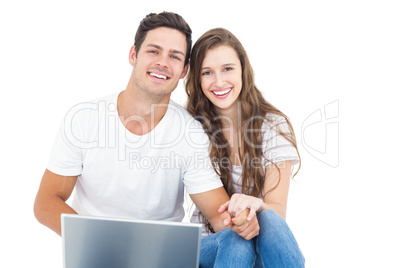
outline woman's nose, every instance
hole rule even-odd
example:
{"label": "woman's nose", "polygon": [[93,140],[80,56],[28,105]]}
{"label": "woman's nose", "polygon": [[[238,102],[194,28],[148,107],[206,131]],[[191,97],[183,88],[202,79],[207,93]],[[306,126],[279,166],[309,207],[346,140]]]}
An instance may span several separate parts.
{"label": "woman's nose", "polygon": [[224,85],[224,79],[222,75],[223,74],[217,73],[216,72],[215,79],[215,86],[221,88],[219,87],[223,87]]}

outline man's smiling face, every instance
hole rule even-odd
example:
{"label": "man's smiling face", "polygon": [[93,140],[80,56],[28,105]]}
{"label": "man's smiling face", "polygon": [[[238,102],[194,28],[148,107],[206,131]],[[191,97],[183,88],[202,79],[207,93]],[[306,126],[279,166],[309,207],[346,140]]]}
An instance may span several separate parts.
{"label": "man's smiling face", "polygon": [[164,27],[159,27],[148,32],[137,54],[133,46],[130,52],[130,62],[133,66],[133,76],[136,89],[144,92],[151,97],[170,97],[171,92],[177,87],[179,79],[184,78],[187,72],[187,64],[185,67],[186,40],[185,35],[177,30]]}

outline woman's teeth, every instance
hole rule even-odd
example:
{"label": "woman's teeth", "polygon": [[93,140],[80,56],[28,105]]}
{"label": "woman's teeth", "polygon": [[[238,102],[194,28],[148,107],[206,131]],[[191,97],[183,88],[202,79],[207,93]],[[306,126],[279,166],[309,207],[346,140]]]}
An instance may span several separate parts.
{"label": "woman's teeth", "polygon": [[220,96],[224,95],[228,93],[233,89],[231,88],[227,89],[229,90],[219,91],[212,91],[215,95]]}

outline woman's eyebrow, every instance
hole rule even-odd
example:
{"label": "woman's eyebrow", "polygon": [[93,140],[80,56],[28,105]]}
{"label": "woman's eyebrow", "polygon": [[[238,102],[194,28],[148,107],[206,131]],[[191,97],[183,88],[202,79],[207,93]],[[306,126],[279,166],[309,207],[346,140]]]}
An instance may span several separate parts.
{"label": "woman's eyebrow", "polygon": [[[233,63],[228,63],[221,66],[222,67],[234,66],[237,64]],[[202,67],[201,70],[208,69],[210,69],[210,67],[206,66],[204,67]]]}

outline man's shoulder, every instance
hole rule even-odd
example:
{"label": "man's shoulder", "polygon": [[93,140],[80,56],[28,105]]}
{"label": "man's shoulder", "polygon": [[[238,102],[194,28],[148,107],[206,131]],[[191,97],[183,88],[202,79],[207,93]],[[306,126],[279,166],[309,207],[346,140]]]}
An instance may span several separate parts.
{"label": "man's shoulder", "polygon": [[115,92],[111,94],[110,94],[95,98],[82,102],[83,103],[91,103],[98,104],[103,102],[109,104],[117,104],[117,98],[120,93],[121,92]]}
{"label": "man's shoulder", "polygon": [[72,126],[77,125],[81,126],[80,128],[90,129],[95,128],[97,129],[99,123],[104,121],[108,114],[113,113],[117,110],[117,99],[118,93],[117,93],[107,95],[78,103],[77,103],[71,107],[66,113],[64,117],[64,125],[68,124]]}
{"label": "man's shoulder", "polygon": [[172,100],[170,100],[169,105],[169,109],[174,113],[172,113],[175,119],[185,120],[189,126],[202,128],[202,127],[201,123],[196,120],[195,120],[193,116],[189,114],[185,107],[184,107]]}
{"label": "man's shoulder", "polygon": [[176,133],[174,135],[181,137],[179,144],[183,145],[183,149],[188,153],[200,150],[208,149],[209,145],[209,139],[203,128],[201,123],[194,118],[185,108],[175,102],[171,101],[169,104],[170,114],[169,118],[170,120],[167,126],[169,130],[169,133]]}
{"label": "man's shoulder", "polygon": [[109,111],[118,109],[117,108],[117,97],[119,93],[114,93],[108,95],[88,100],[77,103],[71,107],[67,113],[67,115],[90,114],[96,111],[97,112],[101,109],[108,109]]}
{"label": "man's shoulder", "polygon": [[179,104],[174,101],[175,100],[170,99],[169,104],[169,109],[171,109],[175,111],[177,111],[184,114],[183,115],[183,116],[190,117],[191,117],[191,116],[185,108]]}

